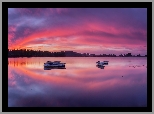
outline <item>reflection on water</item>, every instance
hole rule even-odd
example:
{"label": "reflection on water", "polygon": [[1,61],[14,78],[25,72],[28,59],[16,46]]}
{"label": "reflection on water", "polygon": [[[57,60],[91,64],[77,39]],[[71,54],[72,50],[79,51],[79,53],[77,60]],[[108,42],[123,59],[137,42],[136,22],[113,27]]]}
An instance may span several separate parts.
{"label": "reflection on water", "polygon": [[98,65],[98,64],[95,66],[101,69],[104,69],[105,66],[109,64],[107,63],[103,64],[105,65]]}
{"label": "reflection on water", "polygon": [[[33,58],[8,58],[8,103],[9,107],[55,107],[80,107],[84,106],[103,107],[143,107],[147,106],[147,58],[122,58],[118,57],[114,58],[96,57],[92,58],[92,57],[85,58],[75,57],[59,57],[55,58],[49,57],[39,57]],[[62,61],[66,63],[65,69],[51,69],[45,70],[43,65],[47,60],[56,61]],[[102,61],[107,60],[111,62],[103,68],[96,67],[96,61],[100,60]]]}
{"label": "reflection on water", "polygon": [[67,69],[64,67],[44,67],[44,70],[48,70],[55,69]]}
{"label": "reflection on water", "polygon": [[95,66],[101,69],[104,69],[105,66],[102,66],[97,65]]}

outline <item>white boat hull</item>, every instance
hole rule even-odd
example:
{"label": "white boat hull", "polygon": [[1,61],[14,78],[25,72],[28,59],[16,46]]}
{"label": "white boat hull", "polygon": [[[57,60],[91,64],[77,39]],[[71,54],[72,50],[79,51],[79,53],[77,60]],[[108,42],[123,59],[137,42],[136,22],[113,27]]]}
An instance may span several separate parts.
{"label": "white boat hull", "polygon": [[57,61],[51,62],[53,61],[46,61],[48,62],[44,63],[44,67],[65,67],[65,64],[67,63],[59,63],[62,61]]}

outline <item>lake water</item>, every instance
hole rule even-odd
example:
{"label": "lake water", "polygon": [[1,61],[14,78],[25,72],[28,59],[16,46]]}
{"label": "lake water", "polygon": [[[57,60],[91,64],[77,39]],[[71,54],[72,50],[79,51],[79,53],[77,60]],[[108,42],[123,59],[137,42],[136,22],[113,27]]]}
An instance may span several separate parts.
{"label": "lake water", "polygon": [[[147,57],[121,57],[84,57],[33,57],[31,58],[8,58],[8,106],[11,107],[146,107],[147,105]],[[58,69],[44,70],[43,64],[47,61],[60,61],[66,63],[66,69]],[[109,64],[107,65],[103,69],[96,67],[96,61],[109,61]]]}

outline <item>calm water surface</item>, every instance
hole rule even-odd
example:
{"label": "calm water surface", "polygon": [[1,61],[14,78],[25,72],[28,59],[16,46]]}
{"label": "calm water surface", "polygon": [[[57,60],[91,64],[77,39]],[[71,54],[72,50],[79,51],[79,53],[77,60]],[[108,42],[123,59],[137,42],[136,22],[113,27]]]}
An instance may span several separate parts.
{"label": "calm water surface", "polygon": [[[136,58],[138,57],[130,58],[122,58],[118,57],[114,58],[96,57],[87,57],[89,58],[79,57],[35,57],[31,58],[8,58],[8,106],[11,107],[83,107],[97,107],[101,106],[102,107],[147,107],[147,57]],[[57,69],[45,70],[43,65],[47,60],[52,61],[60,61],[66,63],[66,69]],[[108,60],[109,64],[104,67],[103,69],[96,67],[96,61],[101,61]]]}

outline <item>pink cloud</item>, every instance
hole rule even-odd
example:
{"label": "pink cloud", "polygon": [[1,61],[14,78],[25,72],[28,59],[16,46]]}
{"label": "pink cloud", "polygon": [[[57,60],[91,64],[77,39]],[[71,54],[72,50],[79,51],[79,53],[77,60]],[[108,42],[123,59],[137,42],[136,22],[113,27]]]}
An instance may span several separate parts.
{"label": "pink cloud", "polygon": [[[70,50],[74,48],[74,49],[79,50],[78,47],[89,46],[95,46],[98,50],[97,46],[110,47],[110,48],[115,47],[133,48],[137,45],[146,45],[146,34],[147,36],[146,28],[141,27],[145,24],[141,23],[136,16],[132,14],[133,9],[129,12],[127,8],[123,10],[130,13],[130,14],[134,20],[127,20],[128,16],[123,14],[120,9],[116,9],[117,13],[116,16],[113,12],[113,15],[108,14],[108,20],[105,12],[110,11],[108,12],[112,13],[110,9],[93,9],[95,10],[89,9],[74,9],[72,10],[68,8],[61,8],[39,9],[41,8],[35,9],[28,9],[16,9],[17,13],[27,16],[25,19],[28,27],[25,30],[24,26],[26,26],[24,22],[21,21],[18,25],[19,27],[21,24],[21,29],[20,34],[18,33],[19,29],[18,30],[14,27],[9,26],[9,31],[13,31],[15,35],[14,36],[10,33],[8,33],[9,44],[9,48],[16,48],[17,45],[20,45],[24,47],[30,45],[32,46],[38,44],[54,44],[52,49],[58,50],[62,50],[70,48]],[[36,17],[42,14],[49,15],[40,17],[42,20],[37,19]],[[46,40],[35,40],[39,38],[46,38]],[[99,15],[98,10],[103,11]],[[30,20],[29,20],[28,16],[32,16]],[[12,41],[13,37],[15,38],[15,41]],[[89,49],[83,49],[83,52]],[[117,14],[122,16],[118,17]],[[94,16],[91,14],[95,14]],[[136,26],[135,24],[136,21]]]}

